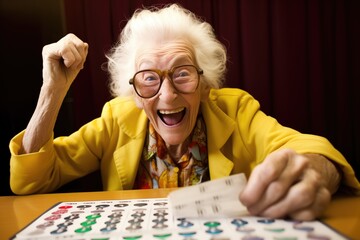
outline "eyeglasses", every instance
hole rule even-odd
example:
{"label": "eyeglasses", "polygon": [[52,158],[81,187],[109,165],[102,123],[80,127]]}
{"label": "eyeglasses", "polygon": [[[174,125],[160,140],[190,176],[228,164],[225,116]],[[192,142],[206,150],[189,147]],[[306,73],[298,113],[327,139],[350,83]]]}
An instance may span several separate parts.
{"label": "eyeglasses", "polygon": [[195,92],[198,87],[199,83],[200,75],[203,75],[203,70],[199,69],[193,65],[182,65],[180,66],[176,66],[169,70],[162,71],[157,69],[150,69],[142,70],[136,73],[132,79],[130,79],[129,84],[133,85],[135,91],[140,97],[145,98],[150,98],[156,95],[159,91],[166,75],[169,77],[174,88],[180,93],[191,93]]}

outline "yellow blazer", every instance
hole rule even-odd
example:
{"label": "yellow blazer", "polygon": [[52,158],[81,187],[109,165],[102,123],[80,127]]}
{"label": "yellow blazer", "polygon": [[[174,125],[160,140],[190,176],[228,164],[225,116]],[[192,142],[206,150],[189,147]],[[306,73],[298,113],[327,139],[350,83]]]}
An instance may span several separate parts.
{"label": "yellow blazer", "polygon": [[[137,108],[131,96],[124,98],[116,98],[106,103],[100,117],[86,124],[70,136],[51,138],[37,153],[18,155],[24,131],[15,136],[10,143],[11,158],[10,165],[11,174],[10,183],[12,191],[17,194],[26,194],[52,192],[64,184],[94,171],[100,169],[104,190],[111,190],[132,189],[147,132],[148,119],[144,111]],[[360,184],[356,178],[353,170],[344,157],[324,137],[300,133],[292,129],[280,125],[275,119],[264,114],[260,109],[259,103],[245,91],[237,89],[222,89],[218,90],[211,90],[208,101],[201,103],[201,109],[206,124],[209,167],[211,180],[237,173],[244,172],[248,177],[254,167],[261,162],[269,153],[282,148],[290,148],[295,150],[299,153],[317,153],[322,154],[335,162],[343,172],[343,183],[355,191],[360,192]]]}

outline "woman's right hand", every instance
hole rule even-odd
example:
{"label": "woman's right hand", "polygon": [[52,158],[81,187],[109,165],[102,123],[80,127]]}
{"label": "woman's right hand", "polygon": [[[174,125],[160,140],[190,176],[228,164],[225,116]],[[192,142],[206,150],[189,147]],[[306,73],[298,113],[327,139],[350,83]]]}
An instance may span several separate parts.
{"label": "woman's right hand", "polygon": [[43,59],[43,84],[47,87],[58,89],[62,89],[67,91],[76,77],[79,72],[84,66],[85,61],[88,53],[88,44],[79,39],[78,37],[73,34],[67,34],[67,35],[55,43],[50,44],[43,47],[42,55]]}
{"label": "woman's right hand", "polygon": [[42,51],[43,61],[43,83],[36,108],[30,120],[25,132],[22,142],[22,147],[19,151],[19,154],[35,152],[39,150],[51,137],[55,125],[56,119],[64,98],[72,83],[79,72],[84,66],[88,51],[88,45],[73,34],[68,34],[57,42],[44,46]]}

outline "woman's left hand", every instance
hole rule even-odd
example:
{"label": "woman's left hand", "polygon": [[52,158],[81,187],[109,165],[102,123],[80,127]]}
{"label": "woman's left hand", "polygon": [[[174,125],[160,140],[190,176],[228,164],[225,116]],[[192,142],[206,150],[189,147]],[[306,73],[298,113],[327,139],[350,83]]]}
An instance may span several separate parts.
{"label": "woman's left hand", "polygon": [[337,190],[340,180],[340,176],[333,163],[323,156],[318,154],[298,154],[294,151],[288,149],[284,149],[272,153],[259,165],[254,169],[244,190],[240,196],[240,200],[248,209],[251,215],[256,215],[274,218],[289,217],[299,220],[312,220],[321,215],[331,200],[331,194]]}

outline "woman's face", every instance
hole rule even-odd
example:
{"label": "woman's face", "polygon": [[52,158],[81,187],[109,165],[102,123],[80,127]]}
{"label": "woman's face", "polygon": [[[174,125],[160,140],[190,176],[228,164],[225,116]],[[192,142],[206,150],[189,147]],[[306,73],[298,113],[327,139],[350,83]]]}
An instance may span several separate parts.
{"label": "woman's face", "polygon": [[[178,92],[172,85],[167,75],[164,80],[158,93],[153,98],[142,98],[135,94],[137,105],[145,111],[149,119],[156,131],[164,140],[166,144],[173,145],[178,145],[185,141],[187,137],[191,134],[196,122],[200,104],[200,101],[207,99],[209,89],[204,87],[200,84],[195,93],[183,94]],[[138,56],[136,66],[138,71],[146,69],[151,69],[168,70],[176,66],[190,64],[196,66],[193,56],[192,50],[185,43],[171,43],[147,50],[142,50]]]}

